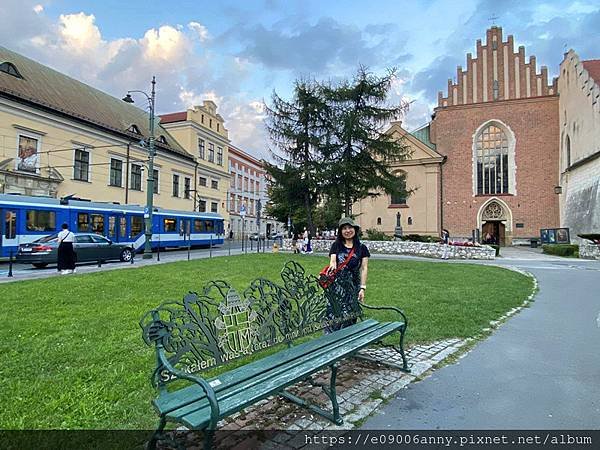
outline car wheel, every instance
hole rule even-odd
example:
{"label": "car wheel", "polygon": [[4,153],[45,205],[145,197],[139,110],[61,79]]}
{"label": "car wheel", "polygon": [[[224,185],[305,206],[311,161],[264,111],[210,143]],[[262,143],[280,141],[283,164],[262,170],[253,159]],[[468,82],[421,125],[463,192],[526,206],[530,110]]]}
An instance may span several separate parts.
{"label": "car wheel", "polygon": [[120,255],[120,260],[123,262],[128,262],[132,260],[133,254],[132,249],[128,248],[124,248],[126,249],[123,249]]}
{"label": "car wheel", "polygon": [[48,266],[48,263],[34,263],[32,265],[36,268],[40,268],[38,269],[44,268]]}

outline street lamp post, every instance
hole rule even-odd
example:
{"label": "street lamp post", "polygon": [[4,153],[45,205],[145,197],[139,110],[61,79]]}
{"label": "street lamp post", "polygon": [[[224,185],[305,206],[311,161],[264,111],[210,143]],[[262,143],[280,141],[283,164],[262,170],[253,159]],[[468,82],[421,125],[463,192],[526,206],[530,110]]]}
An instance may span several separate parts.
{"label": "street lamp post", "polygon": [[148,166],[147,189],[147,196],[146,207],[144,212],[145,224],[145,241],[143,259],[152,259],[152,250],[151,246],[153,215],[154,175],[153,163],[155,155],[154,140],[155,142],[154,129],[155,99],[155,78],[153,75],[152,82],[152,90],[150,95],[143,91],[137,90],[133,90],[127,91],[127,95],[122,100],[128,103],[135,103],[130,93],[140,93],[146,96],[149,104],[150,113],[149,124],[148,151]]}

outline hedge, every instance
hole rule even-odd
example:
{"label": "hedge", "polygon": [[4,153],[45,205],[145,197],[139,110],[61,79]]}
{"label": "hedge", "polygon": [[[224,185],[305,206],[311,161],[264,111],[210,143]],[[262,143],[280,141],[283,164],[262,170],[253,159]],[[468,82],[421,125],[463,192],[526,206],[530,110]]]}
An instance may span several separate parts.
{"label": "hedge", "polygon": [[544,244],[542,247],[543,253],[553,255],[567,257],[578,257],[579,253],[579,245],[571,244]]}

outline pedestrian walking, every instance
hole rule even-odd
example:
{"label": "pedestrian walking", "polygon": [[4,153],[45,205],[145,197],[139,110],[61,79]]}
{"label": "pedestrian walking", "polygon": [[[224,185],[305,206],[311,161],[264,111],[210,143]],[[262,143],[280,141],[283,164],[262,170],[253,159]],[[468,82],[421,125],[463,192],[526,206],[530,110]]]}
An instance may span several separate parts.
{"label": "pedestrian walking", "polygon": [[69,274],[75,272],[75,266],[76,256],[73,245],[75,238],[74,233],[69,230],[67,223],[63,223],[61,228],[63,229],[58,234],[58,240],[59,244],[58,249],[58,269],[61,274]]}

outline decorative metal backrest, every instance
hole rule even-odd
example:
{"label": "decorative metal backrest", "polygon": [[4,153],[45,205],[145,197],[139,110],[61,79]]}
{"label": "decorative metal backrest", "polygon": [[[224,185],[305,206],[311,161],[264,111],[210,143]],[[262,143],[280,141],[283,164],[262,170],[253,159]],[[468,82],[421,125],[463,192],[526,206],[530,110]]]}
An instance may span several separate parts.
{"label": "decorative metal backrest", "polygon": [[[255,279],[241,296],[224,281],[209,282],[200,293],[189,293],[180,301],[168,301],[144,315],[140,322],[143,332],[143,339],[149,345],[155,344],[164,348],[171,364],[189,373],[205,370],[284,342],[290,343],[295,339],[323,329],[330,332],[354,321],[363,314],[357,299],[357,290],[349,271],[343,271],[329,288],[322,290],[315,275],[307,275],[301,264],[291,261],[286,263],[281,273],[283,286],[262,278]],[[163,383],[172,380],[159,367],[155,373],[154,383]]]}

